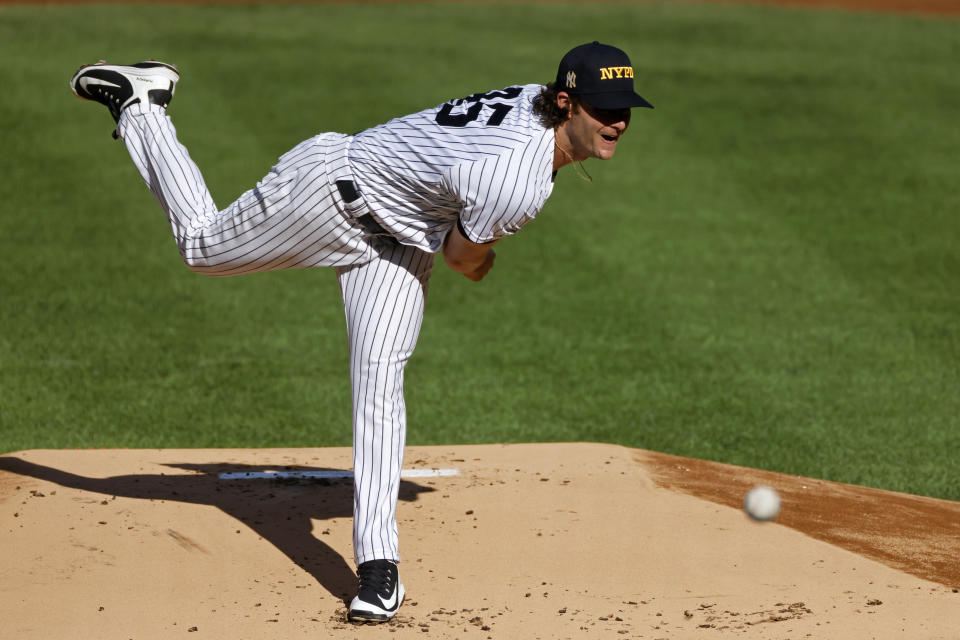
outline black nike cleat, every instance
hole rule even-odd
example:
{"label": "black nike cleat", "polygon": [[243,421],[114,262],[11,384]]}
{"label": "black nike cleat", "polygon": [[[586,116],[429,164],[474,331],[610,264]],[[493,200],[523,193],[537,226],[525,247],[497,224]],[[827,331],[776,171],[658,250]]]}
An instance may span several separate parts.
{"label": "black nike cleat", "polygon": [[115,121],[119,121],[122,111],[134,103],[153,104],[167,107],[172,100],[179,74],[175,66],[161,62],[151,61],[143,62],[128,66],[107,65],[103,60],[95,64],[81,66],[69,83],[74,94],[83,99],[95,101],[107,106]]}
{"label": "black nike cleat", "polygon": [[348,614],[350,620],[365,622],[385,622],[394,616],[402,603],[405,595],[405,590],[399,579],[397,564],[389,560],[372,560],[359,565],[358,571],[359,583],[358,595],[350,603]]}

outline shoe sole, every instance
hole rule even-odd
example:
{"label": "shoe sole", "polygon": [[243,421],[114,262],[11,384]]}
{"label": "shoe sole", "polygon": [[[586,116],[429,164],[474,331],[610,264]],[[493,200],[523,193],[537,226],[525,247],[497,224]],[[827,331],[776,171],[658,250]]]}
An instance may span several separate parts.
{"label": "shoe sole", "polygon": [[405,599],[405,590],[401,584],[397,607],[391,612],[380,609],[384,613],[380,613],[373,611],[348,609],[347,616],[348,620],[356,622],[379,623],[386,622],[393,618],[399,610]]}
{"label": "shoe sole", "polygon": [[348,615],[348,620],[360,623],[380,623],[389,621],[392,616],[371,613],[369,612],[362,612],[356,613],[350,612]]}
{"label": "shoe sole", "polygon": [[[127,69],[135,68],[144,75],[161,75],[165,78],[174,82],[178,82],[180,78],[179,71],[175,65],[165,63],[156,61],[145,61],[152,65],[151,67],[142,68],[119,65],[111,65],[102,60],[96,63],[82,65],[70,80],[69,85],[75,96],[81,99],[92,101],[96,101],[78,94],[76,87],[78,81],[81,75],[87,70],[91,68],[99,68],[123,74],[128,73]],[[173,72],[175,78],[170,78],[168,74],[163,73],[159,74],[151,73],[157,69],[164,69]]]}

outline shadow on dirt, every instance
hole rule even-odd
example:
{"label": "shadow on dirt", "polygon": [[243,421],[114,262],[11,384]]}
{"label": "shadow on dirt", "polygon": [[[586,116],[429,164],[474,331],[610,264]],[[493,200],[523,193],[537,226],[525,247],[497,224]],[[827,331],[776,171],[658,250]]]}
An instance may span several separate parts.
{"label": "shadow on dirt", "polygon": [[[265,466],[219,463],[200,464],[170,463],[165,466],[194,472],[188,475],[129,475],[92,479],[12,457],[0,457],[0,469],[75,489],[111,496],[149,500],[175,501],[216,507],[244,524],[274,546],[313,577],[335,597],[345,600],[355,594],[356,575],[346,560],[314,533],[312,520],[352,517],[353,503],[353,479],[293,478],[276,479],[248,478],[220,480],[221,473],[243,474],[277,470],[298,472],[341,471],[294,465]],[[436,490],[407,481],[401,481],[399,496],[400,501],[416,501],[420,493]],[[231,534],[236,530],[231,527],[224,535]]]}

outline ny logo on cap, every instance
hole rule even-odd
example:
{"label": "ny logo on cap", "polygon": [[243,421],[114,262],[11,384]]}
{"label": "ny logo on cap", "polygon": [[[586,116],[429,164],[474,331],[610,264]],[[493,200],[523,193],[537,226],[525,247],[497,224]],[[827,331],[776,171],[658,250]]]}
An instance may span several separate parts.
{"label": "ny logo on cap", "polygon": [[576,76],[574,71],[568,71],[566,78],[566,88],[576,88]]}

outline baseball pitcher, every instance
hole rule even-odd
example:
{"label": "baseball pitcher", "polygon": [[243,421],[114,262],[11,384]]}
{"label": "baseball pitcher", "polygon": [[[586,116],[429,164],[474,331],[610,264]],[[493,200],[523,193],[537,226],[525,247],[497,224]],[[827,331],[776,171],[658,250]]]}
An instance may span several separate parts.
{"label": "baseball pitcher", "polygon": [[402,374],[418,339],[434,256],[442,252],[446,265],[474,281],[481,281],[494,265],[496,241],[518,231],[541,211],[561,167],[590,158],[610,159],[628,127],[632,107],[653,107],[634,91],[634,70],[624,51],[596,42],[575,47],[562,58],[553,83],[517,85],[462,97],[351,135],[324,132],[287,151],[260,182],[223,210],[218,209],[166,112],[180,76],[175,65],[152,61],[122,67],[101,62],[81,67],[69,83],[76,96],[105,104],[116,122],[114,136],[122,140],[138,170],[167,216],[180,254],[190,270],[221,277],[288,268],[334,267],[340,284],[347,323],[353,403],[354,512],[354,552],[358,570],[358,593],[349,606],[349,618],[362,621],[387,621],[395,615],[406,593],[398,575],[399,550],[396,511],[406,429]]}

